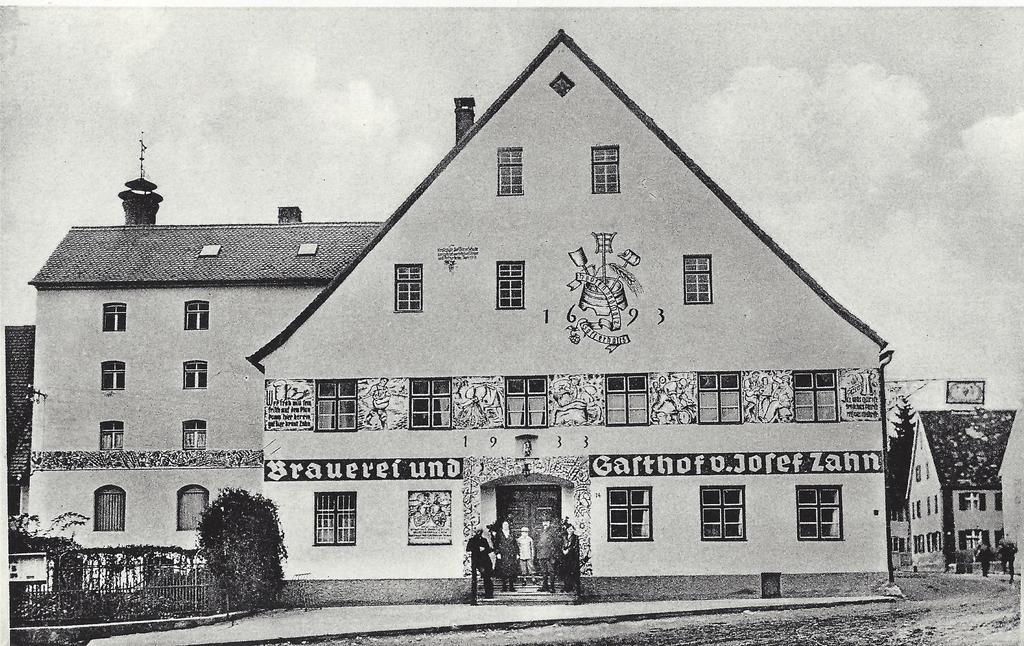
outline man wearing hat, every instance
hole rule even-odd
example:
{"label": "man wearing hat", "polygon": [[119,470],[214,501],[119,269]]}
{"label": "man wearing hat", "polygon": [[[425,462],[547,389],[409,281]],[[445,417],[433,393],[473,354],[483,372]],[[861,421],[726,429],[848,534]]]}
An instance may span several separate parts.
{"label": "man wearing hat", "polygon": [[517,542],[519,553],[520,573],[524,575],[529,575],[534,574],[534,569],[532,563],[534,556],[534,541],[530,536],[528,527],[522,527],[520,531],[521,532]]}
{"label": "man wearing hat", "polygon": [[544,577],[539,591],[556,592],[556,581],[554,563],[561,550],[561,546],[557,530],[550,520],[544,520],[542,529],[536,545],[536,555],[540,573]]}
{"label": "man wearing hat", "polygon": [[484,586],[485,598],[493,598],[493,586],[492,575],[493,567],[489,554],[493,551],[487,540],[483,535],[484,528],[480,526],[469,540],[467,544],[466,551],[471,554],[471,565],[474,571],[479,573],[483,580]]}

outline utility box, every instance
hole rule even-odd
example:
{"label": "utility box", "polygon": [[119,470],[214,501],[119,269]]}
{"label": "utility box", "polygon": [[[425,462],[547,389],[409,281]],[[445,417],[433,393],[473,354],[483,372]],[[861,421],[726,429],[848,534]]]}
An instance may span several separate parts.
{"label": "utility box", "polygon": [[781,598],[781,573],[774,572],[768,573],[761,573],[761,598]]}

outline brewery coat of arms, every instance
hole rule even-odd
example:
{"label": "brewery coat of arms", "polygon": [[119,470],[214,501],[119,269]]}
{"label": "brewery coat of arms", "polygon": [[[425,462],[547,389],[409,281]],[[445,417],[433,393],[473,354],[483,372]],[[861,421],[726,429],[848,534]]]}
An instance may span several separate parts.
{"label": "brewery coat of arms", "polygon": [[[596,242],[596,251],[601,257],[600,269],[590,263],[582,247],[568,254],[577,269],[574,280],[567,285],[571,291],[581,289],[578,305],[582,315],[574,316],[571,310],[568,316],[569,341],[578,345],[582,336],[603,344],[610,353],[631,341],[626,333],[614,335],[598,332],[601,328],[614,333],[622,329],[622,313],[628,309],[627,288],[635,295],[642,292],[642,287],[638,279],[628,268],[634,268],[640,264],[641,257],[629,248],[616,256],[622,263],[608,260],[609,254],[613,254],[612,242],[617,233],[592,233]],[[586,316],[589,311],[596,318],[592,320]]]}

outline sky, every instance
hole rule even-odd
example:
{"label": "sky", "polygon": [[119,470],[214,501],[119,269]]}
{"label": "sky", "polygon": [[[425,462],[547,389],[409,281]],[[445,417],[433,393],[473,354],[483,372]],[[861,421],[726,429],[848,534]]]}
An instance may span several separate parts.
{"label": "sky", "polygon": [[888,373],[894,378],[988,378],[991,392],[1018,401],[1024,385],[1024,8],[805,9],[272,9],[86,9],[0,8],[0,317],[5,325],[34,323],[34,292],[28,282],[71,226],[123,224],[118,191],[138,173],[138,133],[145,131],[147,173],[165,198],[157,218],[160,224],[274,222],[280,205],[299,205],[306,221],[384,220],[451,148],[453,96],[475,96],[479,115],[562,27],[668,134],[835,297],[889,341],[896,354]]}

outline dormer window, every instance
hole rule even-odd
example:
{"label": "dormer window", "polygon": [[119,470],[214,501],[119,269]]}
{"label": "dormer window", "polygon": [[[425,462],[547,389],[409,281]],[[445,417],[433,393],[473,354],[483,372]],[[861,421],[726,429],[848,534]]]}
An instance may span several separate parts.
{"label": "dormer window", "polygon": [[300,245],[296,256],[313,256],[317,253],[319,245],[316,243],[304,243]]}
{"label": "dormer window", "polygon": [[221,245],[204,245],[199,253],[199,257],[215,257],[219,256],[221,249]]}

